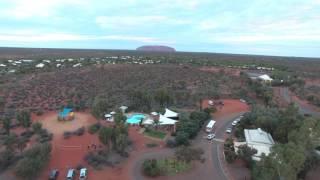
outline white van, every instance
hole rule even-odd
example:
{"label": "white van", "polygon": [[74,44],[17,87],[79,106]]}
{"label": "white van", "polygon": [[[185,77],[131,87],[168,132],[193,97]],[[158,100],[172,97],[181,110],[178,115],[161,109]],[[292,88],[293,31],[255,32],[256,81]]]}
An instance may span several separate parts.
{"label": "white van", "polygon": [[210,120],[206,127],[206,132],[209,133],[213,131],[215,126],[214,126],[216,122],[217,121],[211,120]]}

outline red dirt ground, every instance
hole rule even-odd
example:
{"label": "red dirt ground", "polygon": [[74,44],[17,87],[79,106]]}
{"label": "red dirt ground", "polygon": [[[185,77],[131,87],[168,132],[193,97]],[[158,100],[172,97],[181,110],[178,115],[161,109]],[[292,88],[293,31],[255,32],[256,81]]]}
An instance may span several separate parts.
{"label": "red dirt ground", "polygon": [[[221,107],[217,107],[217,112],[216,112],[213,114],[214,118],[224,117],[225,116],[235,113],[240,112],[244,112],[249,110],[249,106],[245,103],[240,102],[240,100],[230,99],[225,99],[223,100],[222,100],[224,104],[225,105]],[[211,107],[208,105],[208,101],[210,100],[204,100],[202,106],[204,108]]]}
{"label": "red dirt ground", "polygon": [[39,116],[33,116],[33,121],[37,121],[42,123],[44,128],[54,134],[54,137],[52,141],[52,146],[51,159],[44,171],[42,173],[39,179],[47,179],[49,173],[51,169],[58,169],[60,172],[59,179],[65,179],[68,167],[76,168],[77,165],[81,164],[88,168],[88,179],[95,180],[116,180],[120,179],[123,180],[130,179],[128,172],[131,165],[131,162],[136,155],[144,151],[153,151],[164,147],[164,142],[155,142],[161,145],[156,148],[148,148],[144,145],[147,143],[154,143],[154,141],[138,133],[138,127],[129,127],[129,136],[133,143],[133,149],[130,153],[130,157],[121,163],[112,168],[113,167],[106,167],[101,170],[95,170],[86,163],[83,159],[85,155],[89,152],[88,145],[94,144],[99,145],[99,140],[97,136],[86,133],[82,136],[73,136],[68,139],[63,139],[63,132],[75,130],[80,127],[84,126],[86,127],[98,121],[88,113],[76,113],[75,116],[76,116],[75,120],[68,122],[61,122],[57,121],[57,112],[52,112]]}

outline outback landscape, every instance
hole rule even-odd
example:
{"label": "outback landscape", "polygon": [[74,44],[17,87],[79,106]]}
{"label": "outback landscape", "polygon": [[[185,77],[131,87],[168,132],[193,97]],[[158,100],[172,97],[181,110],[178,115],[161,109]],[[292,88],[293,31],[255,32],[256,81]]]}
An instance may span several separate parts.
{"label": "outback landscape", "polygon": [[[176,179],[262,180],[279,179],[298,179],[317,180],[320,174],[320,59],[308,58],[204,53],[175,52],[171,48],[169,52],[153,51],[151,47],[145,51],[57,49],[7,48],[0,48],[0,172],[0,179],[10,180],[19,179],[62,179],[79,177],[96,180],[105,179],[109,180]],[[252,137],[265,134],[270,142],[268,148],[260,148],[255,144],[250,144],[249,132],[253,132]]]}

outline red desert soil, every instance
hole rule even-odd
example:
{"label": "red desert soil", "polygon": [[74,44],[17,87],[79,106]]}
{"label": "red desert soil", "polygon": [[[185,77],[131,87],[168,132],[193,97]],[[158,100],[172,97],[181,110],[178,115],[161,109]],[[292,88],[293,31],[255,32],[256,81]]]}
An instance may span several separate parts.
{"label": "red desert soil", "polygon": [[[214,118],[218,118],[228,116],[228,115],[240,112],[245,112],[249,110],[249,106],[245,103],[240,102],[240,100],[234,99],[225,99],[221,101],[224,103],[224,106],[217,107],[217,112],[216,112],[213,114]],[[210,100],[204,100],[202,106],[204,108],[205,108],[209,107],[208,102]]]}
{"label": "red desert soil", "polygon": [[[76,168],[76,166],[80,164],[85,166],[89,169],[88,179],[97,180],[116,180],[120,179],[123,180],[130,179],[128,172],[132,161],[137,155],[143,151],[153,151],[164,147],[164,142],[156,142],[161,145],[156,148],[147,148],[144,144],[154,142],[154,141],[145,137],[137,131],[138,127],[129,127],[129,136],[133,143],[133,149],[130,153],[130,157],[121,163],[113,167],[106,167],[98,171],[87,165],[83,159],[90,150],[88,150],[88,145],[95,144],[99,146],[99,140],[97,136],[86,133],[82,136],[73,136],[68,139],[63,139],[63,131],[73,131],[83,126],[86,127],[98,121],[88,113],[81,113],[77,112],[75,115],[76,117],[73,121],[63,122],[57,122],[57,112],[51,112],[41,116],[33,116],[33,120],[41,122],[46,129],[54,134],[52,145],[51,160],[41,175],[39,179],[47,179],[51,169],[58,169],[60,172],[59,179],[65,179],[68,168]],[[95,151],[92,148],[91,151]]]}

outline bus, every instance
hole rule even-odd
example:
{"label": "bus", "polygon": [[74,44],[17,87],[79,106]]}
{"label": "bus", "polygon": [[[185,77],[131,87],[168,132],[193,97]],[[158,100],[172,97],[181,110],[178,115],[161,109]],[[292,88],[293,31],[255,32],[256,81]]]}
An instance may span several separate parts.
{"label": "bus", "polygon": [[213,131],[215,126],[214,126],[216,122],[217,121],[211,120],[210,120],[206,127],[206,132],[209,133]]}

